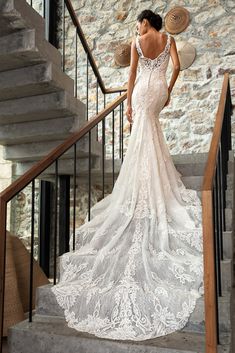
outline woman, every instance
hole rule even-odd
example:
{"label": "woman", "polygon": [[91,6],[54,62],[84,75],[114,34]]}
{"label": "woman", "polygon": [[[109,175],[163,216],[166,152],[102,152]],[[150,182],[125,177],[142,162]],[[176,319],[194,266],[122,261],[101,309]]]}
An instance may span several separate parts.
{"label": "woman", "polygon": [[[91,220],[83,224],[76,232],[76,250],[62,255],[60,263],[60,282],[52,288],[58,302],[63,309],[68,325],[80,331],[85,331],[100,337],[121,340],[144,340],[168,334],[184,327],[198,299],[203,292],[202,230],[201,223],[201,204],[196,191],[186,189],[180,178],[180,173],[176,170],[166,145],[159,121],[159,112],[169,103],[171,91],[179,73],[179,62],[174,39],[160,31],[162,23],[161,17],[146,9],[138,17],[137,25],[140,36],[133,40],[131,54],[131,65],[128,86],[127,116],[129,121],[133,124],[128,146],[120,172],[113,189],[112,193],[92,207]],[[168,88],[165,75],[170,56],[172,57],[174,68],[170,83]],[[140,71],[136,77],[137,63]]]}

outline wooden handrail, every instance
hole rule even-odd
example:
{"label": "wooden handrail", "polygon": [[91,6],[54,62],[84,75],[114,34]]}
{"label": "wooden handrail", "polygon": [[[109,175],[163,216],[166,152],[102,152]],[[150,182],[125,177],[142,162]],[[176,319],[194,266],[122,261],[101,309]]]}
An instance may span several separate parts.
{"label": "wooden handrail", "polygon": [[5,268],[6,246],[6,229],[7,207],[7,202],[11,200],[14,196],[24,188],[40,174],[50,166],[64,153],[68,150],[76,143],[87,133],[111,112],[126,99],[128,93],[123,93],[123,94],[107,105],[105,109],[86,122],[81,128],[66,140],[53,150],[45,157],[3,191],[0,194],[0,267],[0,352],[2,348],[3,320],[4,304],[4,281]]}
{"label": "wooden handrail", "polygon": [[202,190],[212,190],[212,186],[215,169],[218,150],[221,133],[224,114],[225,108],[227,89],[228,89],[229,75],[228,73],[225,73],[219,103],[215,119],[215,123],[212,136],[210,148],[209,150],[207,162],[205,168]]}
{"label": "wooden handrail", "polygon": [[215,261],[214,250],[215,246],[214,242],[213,225],[213,183],[216,167],[216,163],[223,121],[229,80],[229,75],[225,73],[218,109],[216,115],[215,123],[211,142],[204,174],[202,190],[202,217],[203,239],[203,251],[204,273],[204,292],[205,314],[206,353],[217,353],[217,333],[216,310],[216,293],[215,270]]}
{"label": "wooden handrail", "polygon": [[84,49],[88,56],[88,59],[90,63],[94,73],[98,81],[100,87],[103,93],[113,93],[122,92],[126,91],[126,88],[124,87],[111,88],[107,89],[102,79],[95,61],[91,51],[87,42],[85,36],[81,27],[77,16],[72,5],[71,0],[65,0],[66,5],[74,25],[77,29],[77,32]]}
{"label": "wooden handrail", "polygon": [[121,103],[126,99],[127,93],[123,93],[123,94],[107,105],[106,108],[85,123],[79,130],[79,131],[74,133],[62,143],[51,151],[48,155],[38,162],[29,170],[10,185],[6,189],[0,193],[0,200],[4,200],[6,202],[10,201],[16,194],[24,188],[34,179],[50,166],[64,153],[68,150],[76,143],[90,130],[110,113],[114,109]]}

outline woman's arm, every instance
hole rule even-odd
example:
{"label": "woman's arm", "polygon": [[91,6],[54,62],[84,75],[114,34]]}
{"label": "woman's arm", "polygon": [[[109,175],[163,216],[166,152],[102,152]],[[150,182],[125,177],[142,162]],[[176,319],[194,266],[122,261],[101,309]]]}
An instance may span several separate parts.
{"label": "woman's arm", "polygon": [[127,87],[127,108],[126,113],[128,121],[131,123],[133,122],[132,119],[132,103],[131,99],[135,81],[136,77],[136,73],[137,69],[138,61],[139,56],[138,55],[135,44],[135,38],[134,38],[131,45],[131,55],[130,66],[128,82]]}
{"label": "woman's arm", "polygon": [[175,41],[173,37],[171,37],[171,41],[170,54],[173,64],[173,70],[168,90],[169,95],[167,100],[165,106],[169,104],[170,99],[170,95],[174,85],[178,77],[180,70],[180,64],[176,46]]}

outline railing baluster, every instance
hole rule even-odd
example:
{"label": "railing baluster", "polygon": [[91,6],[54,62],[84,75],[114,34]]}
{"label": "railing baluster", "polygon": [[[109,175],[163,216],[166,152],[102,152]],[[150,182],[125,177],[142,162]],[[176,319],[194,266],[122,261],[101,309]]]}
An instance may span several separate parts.
{"label": "railing baluster", "polygon": [[222,192],[221,187],[221,183],[220,164],[220,153],[218,149],[217,162],[217,180],[218,198],[218,218],[219,223],[218,225],[219,227],[218,232],[219,236],[220,254],[220,259],[223,260],[223,223],[222,216],[223,218],[222,203],[222,198],[221,196]]}
{"label": "railing baluster", "polygon": [[216,167],[214,183],[215,202],[214,206],[215,208],[215,242],[216,256],[217,276],[217,281],[218,295],[221,296],[222,296],[221,282],[221,272],[220,259],[221,261],[220,254],[220,242],[219,223],[219,209],[218,190],[218,176],[217,178],[218,172]]}
{"label": "railing baluster", "polygon": [[88,156],[89,154],[88,161],[89,161],[88,166],[88,220],[90,220],[90,216],[91,216],[90,212],[91,204],[91,129],[88,134],[89,140],[89,147]]}
{"label": "railing baluster", "polygon": [[86,118],[88,121],[89,109],[89,96],[88,98],[89,92],[89,63],[88,54],[87,52],[86,59]]}
{"label": "railing baluster", "polygon": [[74,94],[77,99],[77,88],[78,76],[77,78],[78,72],[77,58],[78,54],[78,43],[77,39],[78,35],[77,33],[77,29],[76,27],[75,34],[75,76],[74,85],[75,83]]}
{"label": "railing baluster", "polygon": [[114,145],[115,133],[115,125],[114,127],[115,121],[115,117],[114,113],[115,115],[115,110],[113,110],[112,113],[112,180],[113,186],[114,188],[115,174],[115,152],[114,147],[115,149]]}
{"label": "railing baluster", "polygon": [[224,179],[223,174],[223,158],[221,146],[221,142],[220,140],[219,146],[219,150],[218,152],[220,157],[219,160],[220,162],[219,167],[220,181],[221,199],[221,210],[222,228],[222,232],[226,231],[225,213],[226,204],[225,203],[225,192],[223,180]]}
{"label": "railing baluster", "polygon": [[[99,91],[98,78],[96,78],[96,114],[98,114],[99,108]],[[96,127],[96,139],[98,142],[99,136],[99,124],[97,124]]]}
{"label": "railing baluster", "polygon": [[55,191],[54,210],[55,213],[54,216],[54,284],[56,284],[57,268],[57,217],[58,193],[58,159],[56,159],[55,164]]}
{"label": "railing baluster", "polygon": [[66,2],[62,1],[62,30],[62,67],[64,73],[65,70],[65,3]]}
{"label": "railing baluster", "polygon": [[123,120],[123,116],[124,106],[122,101],[121,106],[121,159],[123,163],[124,155],[124,148],[123,133],[123,124],[124,124]]}
{"label": "railing baluster", "polygon": [[34,232],[35,228],[34,226],[35,206],[35,179],[33,179],[32,182],[31,201],[32,204],[31,209],[31,243],[30,262],[30,270],[29,289],[29,322],[32,322],[33,301],[33,291],[34,271]]}
{"label": "railing baluster", "polygon": [[74,162],[73,179],[73,250],[75,250],[75,236],[76,218],[76,177],[77,169],[76,171],[77,165],[77,147],[76,143],[72,146],[74,146]]}
{"label": "railing baluster", "polygon": [[5,289],[6,261],[6,238],[7,216],[7,203],[2,197],[0,200],[0,213],[1,217],[0,228],[0,239],[1,243],[0,250],[0,336],[0,352],[2,352],[2,348],[4,317],[4,303]]}
{"label": "railing baluster", "polygon": [[105,182],[105,121],[103,118],[102,123],[102,196],[104,199]]}
{"label": "railing baluster", "polygon": [[[121,160],[121,144],[122,128],[122,120],[121,103],[119,106],[119,157]],[[121,96],[121,91],[120,94]]]}

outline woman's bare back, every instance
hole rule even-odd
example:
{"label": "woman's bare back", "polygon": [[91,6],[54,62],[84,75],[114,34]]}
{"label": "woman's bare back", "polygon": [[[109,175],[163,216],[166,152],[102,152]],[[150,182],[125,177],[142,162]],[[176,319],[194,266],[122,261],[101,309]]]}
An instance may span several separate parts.
{"label": "woman's bare back", "polygon": [[159,56],[164,49],[166,45],[167,41],[167,35],[164,33],[147,33],[141,36],[139,41],[143,54],[146,58],[154,59]]}

